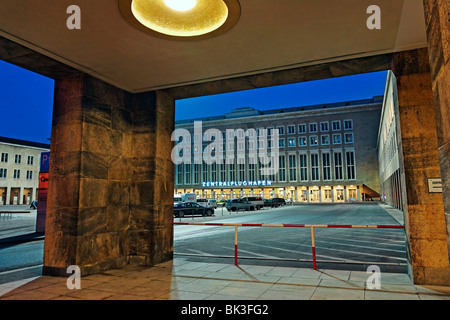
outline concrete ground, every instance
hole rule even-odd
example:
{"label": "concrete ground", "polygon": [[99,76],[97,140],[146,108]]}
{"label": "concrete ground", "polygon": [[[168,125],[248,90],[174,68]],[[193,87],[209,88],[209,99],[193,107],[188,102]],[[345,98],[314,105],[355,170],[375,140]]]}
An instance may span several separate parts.
{"label": "concrete ground", "polygon": [[[450,287],[424,286],[414,285],[407,274],[381,272],[379,280],[380,288],[370,288],[377,282],[371,281],[372,274],[360,271],[299,268],[243,264],[234,267],[233,262],[221,263],[190,261],[185,258],[177,257],[172,260],[152,267],[128,266],[118,269],[105,271],[99,274],[85,276],[80,279],[81,289],[69,289],[67,285],[70,274],[65,277],[42,276],[0,284],[0,300],[184,300],[188,301],[219,300],[400,300],[450,300]],[[3,237],[18,236],[11,230],[32,231],[19,216],[15,216],[14,223],[15,228],[3,228]],[[402,214],[386,206],[385,208],[402,223]]]}
{"label": "concrete ground", "polygon": [[[371,284],[376,284],[368,278],[372,275],[365,272],[304,269],[255,265],[234,265],[218,263],[192,262],[179,258],[175,259],[152,267],[127,266],[120,269],[106,271],[100,274],[85,276],[80,279],[80,289],[71,289],[67,287],[68,278],[45,276],[20,281],[16,283],[8,283],[0,286],[0,300],[231,300],[404,300],[450,300],[450,287],[434,287],[414,285],[406,274],[390,273],[381,273],[380,288],[370,289]],[[69,284],[76,284],[73,280],[69,278]]]}

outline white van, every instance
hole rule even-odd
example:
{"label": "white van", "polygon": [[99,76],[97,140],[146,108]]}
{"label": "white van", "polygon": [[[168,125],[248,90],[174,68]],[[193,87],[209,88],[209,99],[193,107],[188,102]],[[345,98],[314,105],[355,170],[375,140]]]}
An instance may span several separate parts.
{"label": "white van", "polygon": [[197,201],[196,196],[194,193],[186,193],[182,194],[178,194],[174,195],[174,204],[180,203],[183,202],[195,202]]}

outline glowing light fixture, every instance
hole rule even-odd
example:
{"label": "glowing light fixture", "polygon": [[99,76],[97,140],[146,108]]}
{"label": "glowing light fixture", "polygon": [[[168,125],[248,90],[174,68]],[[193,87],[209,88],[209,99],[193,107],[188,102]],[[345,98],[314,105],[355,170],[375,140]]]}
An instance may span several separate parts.
{"label": "glowing light fixture", "polygon": [[195,7],[197,3],[197,1],[195,0],[164,0],[165,4],[169,7],[175,10],[180,11],[187,11]]}
{"label": "glowing light fixture", "polygon": [[119,0],[119,8],[125,19],[137,29],[161,38],[181,40],[189,40],[209,38],[220,34],[228,30],[235,25],[239,18],[240,14],[240,6],[238,0]]}

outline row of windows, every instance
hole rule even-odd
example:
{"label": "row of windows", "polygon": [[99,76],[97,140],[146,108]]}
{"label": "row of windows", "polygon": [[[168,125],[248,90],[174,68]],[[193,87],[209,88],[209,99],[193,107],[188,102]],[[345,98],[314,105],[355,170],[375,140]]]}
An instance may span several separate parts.
{"label": "row of windows", "polygon": [[[297,147],[317,146],[321,145],[324,146],[332,144],[335,145],[342,144],[342,134],[332,134],[330,139],[330,135],[321,135],[319,140],[319,136],[315,135],[312,135],[308,137],[304,136],[287,138],[288,139],[280,138],[278,140],[278,147],[281,148],[290,147],[288,148],[299,146]],[[249,141],[238,141],[235,146],[234,141],[228,144],[227,151],[236,151],[243,151],[247,150],[250,151],[255,150],[255,141]],[[256,149],[266,149],[264,148],[273,149],[273,141],[269,139],[267,140],[260,140],[256,141]],[[350,144],[354,143],[354,137],[353,133],[344,133],[344,144]],[[214,151],[214,149],[209,151],[209,145],[203,145],[203,152]],[[193,150],[193,154],[198,154],[198,147],[194,145]],[[220,145],[221,152],[226,151],[224,145]],[[189,154],[191,149],[189,147],[185,147],[185,151]],[[179,155],[183,157],[183,154]],[[267,146],[264,144],[267,143]]]}
{"label": "row of windows", "polygon": [[[319,146],[319,136],[315,135],[310,135],[309,139],[305,136],[298,137],[298,146],[301,147],[312,146]],[[354,143],[354,137],[353,133],[344,133],[344,143],[347,144]],[[342,144],[342,138],[341,134],[332,134],[332,144],[336,145],[337,144]],[[330,145],[330,135],[320,135],[320,145]],[[288,138],[287,141],[288,147],[296,147],[296,138]],[[284,139],[279,139],[279,148],[285,147]]]}
{"label": "row of windows", "polygon": [[[8,172],[6,168],[0,168],[0,178],[4,178],[3,179],[7,178]],[[20,179],[21,174],[21,170],[19,169],[14,169],[13,174],[13,178],[16,179]],[[26,175],[26,179],[28,180],[32,180],[33,178],[33,171],[31,170],[27,170]]]}
{"label": "row of windows", "polygon": [[259,166],[254,163],[248,163],[220,164],[214,163],[210,165],[192,164],[181,164],[176,166],[175,183],[181,185],[199,184],[205,181],[254,181],[264,179],[271,180],[275,182],[294,182],[299,181],[303,182],[312,181],[341,181],[345,179],[350,180],[356,180],[355,151],[325,151],[320,153],[279,155],[279,167],[276,175],[268,176],[264,176],[260,174]]}
{"label": "row of windows", "polygon": [[[0,160],[0,162],[4,163],[8,163],[9,158],[9,154],[7,153],[1,153]],[[17,164],[21,164],[22,162],[22,155],[20,154],[15,154],[14,157],[14,163]],[[34,163],[34,156],[28,156],[27,159],[27,165],[33,165]]]}
{"label": "row of windows", "polygon": [[[322,132],[335,131],[339,131],[342,129],[340,120],[331,121],[331,126],[329,121],[324,121],[319,123],[315,122],[307,124],[305,123],[298,125],[298,134],[303,134],[308,132],[313,133]],[[350,119],[346,120],[343,120],[343,130],[353,130],[353,121]],[[296,125],[287,125],[287,134],[296,134]],[[285,127],[283,126],[278,126],[279,135],[284,135],[284,131]],[[268,136],[272,132],[268,128]]]}
{"label": "row of windows", "polygon": [[[331,127],[329,121],[319,122],[321,123],[298,124],[298,131],[296,131],[297,125],[277,126],[276,129],[278,130],[279,136],[286,134],[286,130],[288,135],[295,134],[318,133],[320,127],[320,132],[324,132],[335,131],[341,131],[341,120],[331,121]],[[231,130],[228,134],[230,139],[234,139],[235,137],[242,138],[246,134],[250,138],[254,137],[255,132],[257,137],[263,137],[267,131],[267,136],[272,136],[273,131],[275,127],[269,127],[267,128],[257,128],[252,130],[248,129],[246,133],[242,130]],[[343,120],[343,126],[344,130],[353,130],[353,122],[350,118],[350,120]],[[206,132],[203,135],[204,141],[215,141],[216,137]],[[197,134],[193,136],[193,141],[196,142],[200,141],[200,136]],[[223,140],[226,140],[226,133],[227,132],[223,131]],[[186,142],[190,142],[190,136],[188,136]]]}

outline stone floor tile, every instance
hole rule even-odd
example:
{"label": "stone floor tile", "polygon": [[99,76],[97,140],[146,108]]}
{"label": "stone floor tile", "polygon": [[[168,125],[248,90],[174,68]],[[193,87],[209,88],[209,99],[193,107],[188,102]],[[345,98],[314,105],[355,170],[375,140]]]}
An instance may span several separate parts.
{"label": "stone floor tile", "polygon": [[266,291],[260,296],[259,295],[258,300],[309,300],[315,291],[316,287],[302,287],[298,286],[300,287],[291,288],[287,291],[283,290],[283,287],[279,287],[275,290],[273,287]]}
{"label": "stone floor tile", "polygon": [[229,281],[222,280],[208,279],[197,279],[197,280],[187,283],[179,285],[177,290],[194,292],[201,293],[207,293],[212,294],[229,285]]}
{"label": "stone floor tile", "polygon": [[317,287],[312,296],[310,300],[364,300],[364,290],[359,290],[340,288]]}
{"label": "stone floor tile", "polygon": [[381,290],[366,290],[365,293],[365,300],[420,300],[419,295],[415,293],[406,293],[385,291]]}

